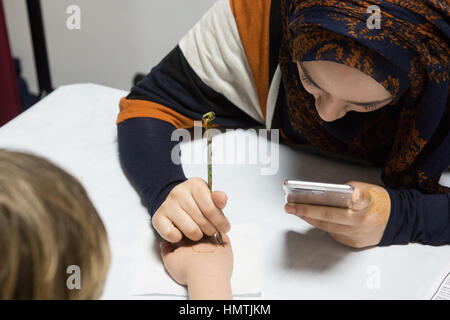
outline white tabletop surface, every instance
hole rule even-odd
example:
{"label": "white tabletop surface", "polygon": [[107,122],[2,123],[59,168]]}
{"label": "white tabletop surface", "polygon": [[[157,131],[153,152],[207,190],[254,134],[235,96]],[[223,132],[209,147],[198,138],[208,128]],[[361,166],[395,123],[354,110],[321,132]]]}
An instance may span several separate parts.
{"label": "white tabletop surface", "polygon": [[[351,249],[336,242],[325,233],[310,226],[296,217],[283,212],[284,200],[281,185],[285,178],[344,183],[352,180],[380,184],[380,169],[342,162],[300,151],[281,145],[279,167],[277,175],[264,176],[260,174],[263,165],[239,164],[214,166],[214,189],[226,191],[229,200],[225,213],[232,224],[253,223],[258,224],[261,236],[262,298],[277,299],[419,299],[424,298],[431,285],[450,259],[450,246],[433,247],[416,244],[377,247],[361,250]],[[119,99],[128,93],[123,91],[92,84],[77,84],[58,88],[53,93],[9,123],[0,128],[0,147],[36,153],[53,161],[75,176],[83,183],[106,226],[112,252],[112,262],[102,299],[135,299],[131,294],[132,279],[141,226],[149,223],[149,216],[139,197],[121,170],[118,154],[116,123]],[[183,166],[188,177],[195,176],[206,178],[205,165],[187,164]],[[226,136],[215,137],[215,148],[221,148]],[[441,184],[450,185],[450,173],[446,172],[441,180]],[[197,140],[191,145],[202,148]],[[257,137],[241,131],[252,139]],[[169,298],[152,296],[143,298]],[[182,148],[188,148],[190,144],[184,144]]]}

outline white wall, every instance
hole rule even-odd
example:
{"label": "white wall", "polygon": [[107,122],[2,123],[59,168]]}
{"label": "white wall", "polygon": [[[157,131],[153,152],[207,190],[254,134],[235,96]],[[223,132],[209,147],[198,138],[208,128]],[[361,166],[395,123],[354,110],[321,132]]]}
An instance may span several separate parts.
{"label": "white wall", "polygon": [[[136,72],[146,73],[165,56],[216,0],[41,0],[43,12],[53,87],[71,83],[92,82],[126,90],[130,89],[133,78]],[[33,92],[38,92],[25,0],[3,0],[6,13],[9,34],[13,55],[20,58],[23,66],[23,74]],[[69,30],[65,24],[69,16],[66,12],[69,5],[78,5],[81,10],[81,30]]]}

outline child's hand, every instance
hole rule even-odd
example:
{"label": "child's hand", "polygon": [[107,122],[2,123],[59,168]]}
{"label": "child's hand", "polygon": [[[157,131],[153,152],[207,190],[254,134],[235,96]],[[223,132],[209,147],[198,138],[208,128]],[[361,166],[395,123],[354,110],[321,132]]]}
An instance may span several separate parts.
{"label": "child's hand", "polygon": [[221,211],[226,206],[227,197],[225,193],[217,191],[211,193],[206,182],[199,178],[192,178],[173,188],[167,198],[155,213],[152,219],[152,224],[163,239],[173,243],[179,242],[183,238],[183,234],[188,238],[195,241],[202,239],[204,235],[213,236],[218,231],[225,233],[230,230],[230,224],[228,220]]}
{"label": "child's hand", "polygon": [[195,242],[185,239],[175,245],[163,240],[161,243],[161,255],[165,266],[168,272],[175,281],[182,285],[187,285],[189,279],[198,275],[205,275],[205,273],[217,276],[231,277],[233,265],[233,256],[229,237],[223,233],[224,246],[218,245],[213,237],[206,237],[199,242]]}
{"label": "child's hand", "polygon": [[233,256],[229,237],[223,233],[224,246],[218,245],[213,237],[203,238],[200,242],[193,242],[186,239],[176,244],[172,244],[163,240],[161,243],[161,256],[166,269],[172,278],[181,285],[188,285],[190,299],[232,299],[230,282],[233,266]]}

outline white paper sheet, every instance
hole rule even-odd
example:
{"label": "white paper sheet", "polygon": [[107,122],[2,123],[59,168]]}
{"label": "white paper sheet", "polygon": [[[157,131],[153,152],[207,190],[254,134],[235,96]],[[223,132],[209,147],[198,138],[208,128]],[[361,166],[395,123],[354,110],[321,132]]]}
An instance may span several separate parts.
{"label": "white paper sheet", "polygon": [[[238,297],[257,297],[261,295],[261,290],[260,247],[259,245],[260,239],[258,226],[251,224],[233,225],[228,235],[230,238],[232,246],[234,258],[234,264],[233,273],[231,281],[233,296]],[[154,232],[149,226],[142,230],[140,249],[139,247],[136,259],[136,270],[134,274],[132,295],[151,295],[187,297],[187,291],[185,287],[178,284],[172,280],[165,270],[160,255],[159,241]]]}
{"label": "white paper sheet", "polygon": [[430,289],[428,294],[426,298],[428,299],[435,300],[450,300],[450,262],[442,271],[438,276],[434,282],[433,286]]}

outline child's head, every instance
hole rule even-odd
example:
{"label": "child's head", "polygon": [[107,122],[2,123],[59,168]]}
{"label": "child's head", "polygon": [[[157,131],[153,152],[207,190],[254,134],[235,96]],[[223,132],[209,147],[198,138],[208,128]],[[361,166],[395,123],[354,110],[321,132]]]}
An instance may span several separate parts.
{"label": "child's head", "polygon": [[[110,252],[105,228],[100,218],[83,187],[75,178],[46,160],[39,157],[23,153],[0,150],[0,299],[94,299],[99,297],[102,291],[110,261]],[[72,265],[78,266],[80,271],[81,289],[68,289],[67,282],[73,271],[67,272],[67,268]]]}

